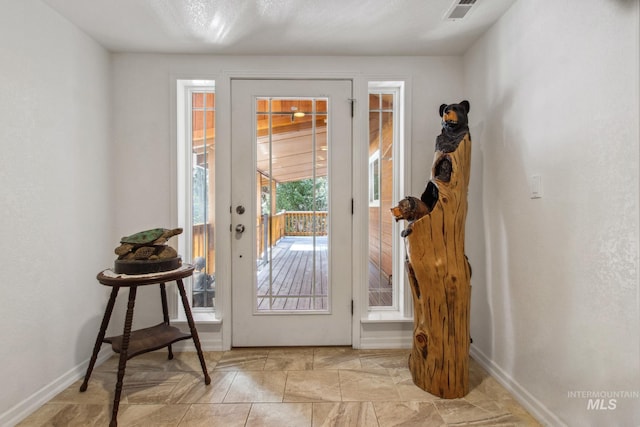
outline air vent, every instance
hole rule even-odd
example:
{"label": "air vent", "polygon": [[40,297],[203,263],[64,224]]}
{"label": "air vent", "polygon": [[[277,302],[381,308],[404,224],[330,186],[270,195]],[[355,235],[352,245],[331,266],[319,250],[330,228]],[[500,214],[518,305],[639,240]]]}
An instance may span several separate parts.
{"label": "air vent", "polygon": [[456,20],[463,19],[470,11],[476,2],[478,0],[456,0],[453,4],[449,9],[445,15],[445,20]]}

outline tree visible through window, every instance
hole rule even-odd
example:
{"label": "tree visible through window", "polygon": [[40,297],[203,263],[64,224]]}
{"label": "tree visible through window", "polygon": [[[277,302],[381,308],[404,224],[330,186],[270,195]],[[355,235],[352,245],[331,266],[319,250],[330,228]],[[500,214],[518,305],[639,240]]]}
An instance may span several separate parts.
{"label": "tree visible through window", "polygon": [[314,179],[305,179],[297,181],[278,183],[276,187],[276,209],[278,212],[283,211],[326,211],[328,206],[327,201],[327,182],[326,177],[317,177],[314,190]]}

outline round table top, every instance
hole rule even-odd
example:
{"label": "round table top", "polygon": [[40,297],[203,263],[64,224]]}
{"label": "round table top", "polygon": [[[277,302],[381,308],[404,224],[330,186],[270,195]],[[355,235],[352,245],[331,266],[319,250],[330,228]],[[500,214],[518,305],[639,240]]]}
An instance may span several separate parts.
{"label": "round table top", "polygon": [[119,274],[110,269],[104,270],[97,275],[97,279],[101,284],[109,286],[134,286],[158,284],[181,279],[192,275],[195,267],[192,264],[184,263],[178,268],[173,270],[155,273],[136,275]]}

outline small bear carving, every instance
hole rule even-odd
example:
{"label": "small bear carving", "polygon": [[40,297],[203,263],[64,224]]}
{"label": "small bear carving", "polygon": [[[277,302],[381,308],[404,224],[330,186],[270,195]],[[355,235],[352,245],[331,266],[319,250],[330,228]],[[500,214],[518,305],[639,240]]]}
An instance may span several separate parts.
{"label": "small bear carving", "polygon": [[437,137],[436,144],[436,151],[440,151],[444,153],[449,153],[455,151],[465,134],[469,132],[468,123],[468,114],[470,110],[470,106],[469,101],[465,100],[457,104],[442,104],[439,109],[439,113],[442,118],[442,133]]}
{"label": "small bear carving", "polygon": [[466,99],[457,104],[442,104],[439,108],[439,114],[442,119],[442,129],[441,134],[437,136],[435,148],[436,152],[444,153],[434,162],[432,181],[430,180],[421,196],[421,201],[426,204],[431,211],[438,200],[439,192],[437,185],[437,181],[444,182],[449,182],[453,171],[451,160],[448,154],[456,150],[458,146],[465,136],[469,133],[468,120],[468,114],[470,110],[470,103]]}
{"label": "small bear carving", "polygon": [[401,200],[397,206],[391,209],[392,214],[397,222],[402,219],[407,220],[409,223],[406,229],[401,232],[401,236],[404,237],[408,236],[412,231],[411,224],[418,219],[428,214],[430,210],[421,200],[410,196],[408,196]]}

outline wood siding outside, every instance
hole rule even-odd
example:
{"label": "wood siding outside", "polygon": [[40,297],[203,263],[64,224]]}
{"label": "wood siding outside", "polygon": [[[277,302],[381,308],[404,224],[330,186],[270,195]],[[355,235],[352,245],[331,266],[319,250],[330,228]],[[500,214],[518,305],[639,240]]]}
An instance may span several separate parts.
{"label": "wood siding outside", "polygon": [[[370,134],[369,155],[372,156],[378,149],[380,153],[379,159],[380,163],[380,195],[379,206],[369,206],[369,261],[379,267],[388,280],[392,272],[392,240],[393,220],[390,210],[394,205],[393,200],[393,118],[391,112],[370,112]],[[379,125],[382,119],[382,126]]]}

